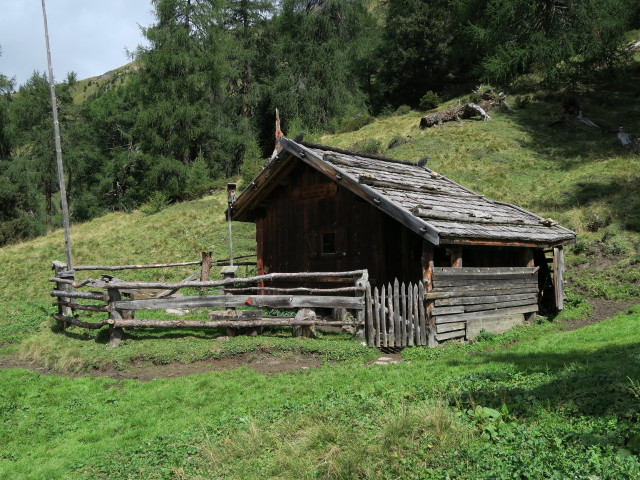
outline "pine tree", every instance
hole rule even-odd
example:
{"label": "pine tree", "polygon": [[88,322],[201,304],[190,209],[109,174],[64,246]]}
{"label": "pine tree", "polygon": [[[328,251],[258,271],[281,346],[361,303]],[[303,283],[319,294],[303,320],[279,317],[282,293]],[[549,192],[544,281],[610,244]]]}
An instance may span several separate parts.
{"label": "pine tree", "polygon": [[466,39],[472,44],[477,44],[479,48],[472,53],[480,53],[480,72],[487,81],[505,85],[523,73],[536,72],[549,84],[557,85],[588,81],[600,68],[612,66],[624,58],[622,40],[639,10],[637,0],[544,0],[533,2],[526,0],[477,0],[468,2],[460,2],[462,21],[468,23]]}
{"label": "pine tree", "polygon": [[233,77],[229,60],[229,41],[224,32],[222,3],[216,0],[153,0],[157,23],[143,31],[151,45],[139,48],[136,55],[141,68],[132,81],[133,92],[139,105],[134,132],[143,151],[157,158],[158,171],[149,175],[159,182],[148,187],[153,189],[164,190],[169,188],[172,199],[176,199],[176,190],[169,187],[165,180],[172,184],[167,175],[185,175],[182,166],[188,166],[200,155],[212,174],[225,170],[231,164],[239,162],[239,155],[235,155],[240,136],[235,132],[230,110],[228,80]]}
{"label": "pine tree", "polygon": [[440,92],[444,90],[455,72],[454,65],[451,59],[451,46],[454,34],[451,1],[447,0],[438,0],[427,2],[420,0],[389,0],[382,43],[378,55],[382,64],[379,75],[383,87],[385,100],[395,106],[406,104],[416,107],[421,97],[429,90]]}
{"label": "pine tree", "polygon": [[[27,182],[33,185],[38,185],[40,197],[44,200],[45,212],[44,219],[47,231],[51,231],[54,212],[53,196],[57,191],[57,179],[53,127],[51,119],[51,110],[49,85],[47,75],[36,72],[20,87],[11,105],[11,124],[12,134],[20,152],[12,157],[13,166],[20,164],[24,170],[22,175],[14,179],[20,184]],[[58,84],[55,89],[61,111],[59,118],[62,131],[66,126],[68,118],[61,110],[72,101],[67,84]]]}
{"label": "pine tree", "polygon": [[361,67],[375,45],[375,33],[374,22],[363,0],[323,0],[319,1],[285,0],[280,13],[274,17],[270,25],[271,53],[261,66],[265,83],[261,115],[263,124],[268,126],[273,136],[273,114],[277,106],[280,110],[284,123],[296,119],[307,129],[327,128],[335,118],[351,113],[366,111],[365,76],[361,72]]}

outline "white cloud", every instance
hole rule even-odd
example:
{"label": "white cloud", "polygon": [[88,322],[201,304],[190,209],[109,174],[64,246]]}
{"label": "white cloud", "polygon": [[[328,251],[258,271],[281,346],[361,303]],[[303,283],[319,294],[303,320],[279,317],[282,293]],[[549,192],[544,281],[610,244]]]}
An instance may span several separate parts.
{"label": "white cloud", "polygon": [[[98,75],[127,63],[126,49],[133,50],[144,41],[139,26],[149,26],[153,21],[151,0],[48,0],[46,4],[54,74],[57,80],[63,79],[69,71],[75,71],[80,79]],[[15,76],[18,84],[24,83],[34,71],[45,72],[47,68],[41,1],[35,0],[4,1],[0,18],[0,47],[2,51],[0,58],[0,73],[10,77]]]}

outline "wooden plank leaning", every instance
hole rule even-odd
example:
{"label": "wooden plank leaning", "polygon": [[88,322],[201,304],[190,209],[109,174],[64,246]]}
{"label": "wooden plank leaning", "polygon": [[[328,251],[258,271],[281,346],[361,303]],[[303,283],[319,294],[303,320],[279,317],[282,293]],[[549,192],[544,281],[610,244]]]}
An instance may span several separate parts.
{"label": "wooden plank leaning", "polygon": [[369,347],[375,347],[374,327],[374,323],[372,302],[371,289],[370,285],[367,283],[365,295],[366,309],[366,333],[367,343]]}

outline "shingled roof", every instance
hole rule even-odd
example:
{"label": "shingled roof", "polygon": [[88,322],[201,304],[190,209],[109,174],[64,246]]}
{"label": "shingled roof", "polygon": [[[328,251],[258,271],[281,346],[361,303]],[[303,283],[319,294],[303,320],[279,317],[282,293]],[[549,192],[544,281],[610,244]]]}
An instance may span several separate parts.
{"label": "shingled roof", "polygon": [[252,220],[252,210],[258,206],[298,162],[302,161],[333,179],[340,185],[374,205],[435,245],[467,243],[482,245],[512,245],[553,246],[574,243],[576,234],[552,221],[541,217],[513,205],[490,200],[427,168],[420,167],[410,162],[362,154],[325,146],[308,143],[298,143],[282,137],[279,142],[283,149],[279,154],[238,198],[234,207],[234,220]]}

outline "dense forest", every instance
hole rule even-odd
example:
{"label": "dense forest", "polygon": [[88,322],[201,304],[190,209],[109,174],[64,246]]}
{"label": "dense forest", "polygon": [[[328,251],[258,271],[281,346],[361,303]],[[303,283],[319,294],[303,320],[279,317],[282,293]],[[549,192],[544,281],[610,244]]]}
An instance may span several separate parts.
{"label": "dense forest", "polygon": [[[428,110],[484,81],[502,89],[543,88],[565,92],[584,91],[597,76],[616,74],[629,56],[627,31],[640,28],[640,4],[635,0],[385,0],[304,0],[152,0],[156,22],[142,30],[149,44],[132,52],[134,64],[112,85],[78,101],[78,80],[72,71],[57,86],[67,186],[73,222],[83,221],[112,210],[130,210],[147,202],[158,204],[201,197],[222,179],[241,173],[247,177],[257,172],[265,153],[273,149],[274,109],[280,109],[285,133],[349,131],[403,106]],[[44,73],[36,72],[22,85],[15,85],[9,72],[0,73],[0,159],[3,175],[0,184],[0,245],[44,233],[60,224],[48,80]]]}

